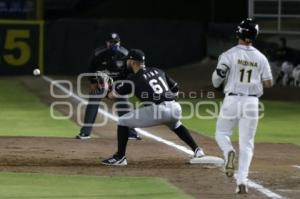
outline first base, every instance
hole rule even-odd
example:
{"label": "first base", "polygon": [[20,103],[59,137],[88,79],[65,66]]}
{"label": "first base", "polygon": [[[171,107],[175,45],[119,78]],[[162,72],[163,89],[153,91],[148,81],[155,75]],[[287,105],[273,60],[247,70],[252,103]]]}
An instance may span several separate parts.
{"label": "first base", "polygon": [[221,158],[214,156],[204,156],[200,158],[193,158],[190,160],[190,164],[198,164],[206,166],[218,167],[222,167],[224,164],[224,160]]}

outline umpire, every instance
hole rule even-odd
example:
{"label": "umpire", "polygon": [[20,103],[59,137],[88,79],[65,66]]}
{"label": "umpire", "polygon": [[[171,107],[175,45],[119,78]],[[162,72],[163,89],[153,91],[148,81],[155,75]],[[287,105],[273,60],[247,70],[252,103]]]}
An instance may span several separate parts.
{"label": "umpire", "polygon": [[[90,59],[89,73],[94,73],[97,71],[105,71],[109,73],[111,77],[114,81],[119,80],[126,79],[128,74],[126,64],[122,58],[128,54],[128,50],[120,45],[120,36],[116,33],[110,33],[106,41],[106,47],[99,48],[95,49],[94,53]],[[102,99],[95,96],[100,92],[101,92],[96,81],[92,78],[90,78],[90,94],[89,103],[86,108],[84,120],[84,124],[79,133],[76,137],[76,139],[85,140],[91,138],[92,125],[94,124],[98,111],[99,106],[98,102]],[[128,100],[127,98],[117,98],[116,101],[119,102],[123,102],[118,104],[116,108],[120,110],[129,109]],[[130,129],[129,139],[134,139],[139,140],[141,139],[137,133],[134,129]],[[127,113],[126,111],[118,111],[118,115],[121,116]]]}

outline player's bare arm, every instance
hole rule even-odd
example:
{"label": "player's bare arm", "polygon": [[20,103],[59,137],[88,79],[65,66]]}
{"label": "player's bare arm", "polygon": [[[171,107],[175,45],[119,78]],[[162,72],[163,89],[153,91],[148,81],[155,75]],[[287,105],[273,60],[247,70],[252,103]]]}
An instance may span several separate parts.
{"label": "player's bare arm", "polygon": [[271,88],[273,85],[273,80],[266,80],[262,82],[264,83],[263,84],[264,88]]}

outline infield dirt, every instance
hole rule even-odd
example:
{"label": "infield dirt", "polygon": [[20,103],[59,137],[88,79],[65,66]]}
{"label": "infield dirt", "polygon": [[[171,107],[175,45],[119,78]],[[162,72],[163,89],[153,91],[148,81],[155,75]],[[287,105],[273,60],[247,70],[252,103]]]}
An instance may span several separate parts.
{"label": "infield dirt", "polygon": [[[90,140],[81,141],[70,138],[48,138],[26,137],[0,137],[0,171],[35,172],[62,174],[96,175],[107,176],[153,176],[165,178],[176,186],[192,196],[196,198],[268,198],[254,189],[250,189],[250,193],[246,196],[238,196],[234,194],[235,186],[234,180],[226,177],[220,168],[212,169],[208,169],[195,165],[190,165],[187,163],[190,157],[182,152],[170,147],[152,140],[145,138],[141,141],[129,141],[127,156],[129,165],[125,167],[108,167],[100,164],[101,160],[113,154],[116,149],[116,127],[115,123],[110,121],[106,126],[99,128],[95,128],[94,135],[97,137]],[[300,164],[300,146],[284,144],[256,144],[254,159],[251,168],[250,178],[260,184],[285,197],[292,198],[299,198],[300,182],[300,170],[291,166]],[[37,78],[24,77],[18,80],[23,82],[27,89],[38,96],[45,104],[49,104],[55,100],[49,94],[49,85],[44,80]],[[204,149],[207,154],[221,157],[221,153],[213,139],[201,136],[197,134],[192,135]],[[154,134],[179,144],[184,145],[174,134],[164,127],[157,127],[146,129]],[[76,106],[77,102],[74,100],[68,100]],[[64,113],[63,107],[60,111]],[[74,136],[78,133],[79,132],[74,132]],[[103,119],[99,116],[99,120]]]}

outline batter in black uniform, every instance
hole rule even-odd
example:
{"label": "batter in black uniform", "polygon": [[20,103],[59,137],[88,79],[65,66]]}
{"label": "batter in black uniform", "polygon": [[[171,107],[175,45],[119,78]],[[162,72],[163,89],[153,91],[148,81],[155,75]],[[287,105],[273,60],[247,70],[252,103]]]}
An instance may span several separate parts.
{"label": "batter in black uniform", "polygon": [[134,110],[120,117],[118,123],[118,152],[110,158],[102,161],[103,164],[108,165],[127,165],[127,161],[125,155],[130,128],[134,128],[139,127],[139,128],[155,126],[163,124],[167,125],[170,129],[176,133],[180,139],[184,141],[194,152],[194,157],[200,157],[204,156],[203,150],[197,145],[187,129],[182,124],[180,120],[182,113],[180,104],[175,101],[176,96],[178,92],[178,88],[177,83],[165,74],[162,70],[155,68],[151,68],[145,67],[145,54],[140,50],[134,49],[129,52],[127,58],[127,66],[129,70],[132,70],[133,75],[128,78],[132,83],[132,85],[126,83],[117,86],[109,93],[108,97],[112,98],[116,96],[125,95],[134,92],[135,96],[141,100],[145,105],[142,107]]}
{"label": "batter in black uniform", "polygon": [[[96,49],[90,60],[89,73],[94,73],[97,71],[103,71],[105,70],[114,81],[124,79],[128,76],[126,64],[123,59],[128,53],[126,49],[120,45],[120,36],[116,33],[111,33],[108,38],[106,42],[106,47]],[[98,102],[101,100],[96,96],[102,92],[95,77],[90,77],[90,95],[89,102],[90,102],[87,106],[85,114],[84,123],[85,125],[81,128],[80,133],[75,138],[83,140],[91,138],[92,125],[94,124],[98,111],[99,106]],[[121,103],[116,108],[121,110],[125,110],[129,108],[128,103],[128,99],[123,97],[124,98],[117,98],[116,101]],[[134,129],[129,129],[129,139],[141,139],[137,133]],[[118,111],[118,115],[121,116],[127,113],[126,111]]]}

